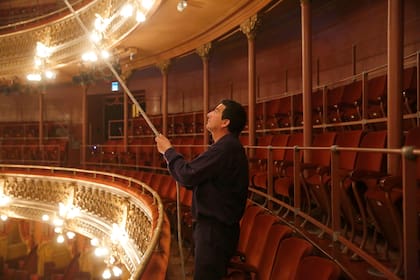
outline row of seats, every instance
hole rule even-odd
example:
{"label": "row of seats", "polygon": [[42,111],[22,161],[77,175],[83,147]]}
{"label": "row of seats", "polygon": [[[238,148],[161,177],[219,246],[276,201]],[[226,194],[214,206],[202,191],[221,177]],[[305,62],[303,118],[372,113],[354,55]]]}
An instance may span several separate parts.
{"label": "row of seats", "polygon": [[[387,174],[385,162],[386,157],[385,153],[347,150],[338,152],[338,173],[340,177],[339,191],[344,235],[352,242],[359,242],[360,248],[365,249],[368,239],[373,240],[375,248],[378,233],[388,245],[387,250],[397,250],[398,256],[394,262],[395,274],[400,273],[403,264],[402,255],[402,202],[401,177],[392,177]],[[300,173],[299,186],[302,191],[302,203],[300,207],[309,214],[317,213],[315,217],[330,227],[331,222],[331,149],[317,149],[312,151],[312,160],[300,164]],[[274,196],[292,205],[294,200],[294,166],[293,162],[296,150],[272,149],[273,162],[267,163],[267,149],[255,149],[254,156],[250,161],[252,167],[251,171],[250,184],[255,188],[266,192],[269,187],[268,183],[271,182]],[[387,131],[367,131],[356,130],[341,132],[326,132],[315,135],[312,144],[316,147],[330,147],[335,144],[339,147],[384,148],[386,144]],[[261,137],[258,144],[264,146],[289,146],[302,145],[304,135],[298,133],[289,135],[278,135]],[[420,126],[409,130],[404,141],[404,145],[420,147]],[[289,211],[279,208],[278,213],[282,211],[283,217],[287,217]],[[272,165],[272,178],[268,177],[268,164]],[[420,214],[420,203],[417,203],[417,209],[413,210]],[[417,170],[420,171],[420,160],[417,160]],[[304,152],[298,152],[300,162]],[[345,247],[342,252],[348,252]],[[420,199],[420,192],[416,193]]]}
{"label": "row of seats", "polygon": [[36,280],[40,279],[63,280],[72,280],[76,279],[81,280],[88,280],[92,279],[90,273],[86,271],[82,271],[79,263],[84,261],[85,256],[80,253],[76,253],[73,257],[66,246],[66,245],[57,244],[54,240],[45,242],[39,245],[34,246],[26,256],[21,259],[5,262],[1,256],[0,261],[0,279],[7,280]]}
{"label": "row of seats", "polygon": [[[165,165],[165,163],[162,157],[158,152],[153,137],[144,137],[140,138],[135,138],[130,141],[126,149],[125,148],[122,140],[109,140],[103,145],[99,145],[91,147],[88,156],[88,162],[92,164],[110,164],[124,166],[146,166],[161,167]],[[203,138],[202,136],[184,136],[182,137],[177,137],[172,140],[172,144],[176,147],[179,152],[183,154],[185,158],[189,160],[192,159],[204,151]]]}
{"label": "row of seats", "polygon": [[[315,253],[316,251],[310,243],[294,234],[291,228],[281,222],[279,216],[267,212],[264,208],[249,202],[241,222],[240,237],[236,256],[232,257],[226,279],[308,279],[309,275],[313,279],[339,279],[341,276],[339,267],[332,261]],[[172,232],[176,232],[177,228],[176,215],[176,192],[175,183],[169,175],[143,171],[124,171],[124,175],[136,177],[151,186],[160,194],[171,225]],[[191,206],[192,192],[181,187],[180,191],[182,239],[189,246],[193,247],[192,232]],[[316,278],[312,277],[316,270]]]}
{"label": "row of seats", "polygon": [[[172,114],[168,116],[168,135],[172,135],[174,134],[178,135],[183,134],[198,134],[203,133],[204,129],[203,124],[203,112],[191,112],[193,113],[177,114]],[[132,136],[137,136],[152,135],[153,133],[146,121],[141,117],[132,120]],[[150,120],[158,131],[161,131],[162,127],[162,116],[151,116]]]}
{"label": "row of seats", "polygon": [[268,212],[263,208],[255,204],[249,203],[242,218],[240,228],[240,236],[238,247],[237,255],[232,258],[229,267],[229,271],[227,279],[275,279],[279,280],[286,279],[339,279],[341,275],[339,267],[332,261],[318,254],[311,243],[295,234],[290,227],[281,223],[279,217]]}
{"label": "row of seats", "polygon": [[10,163],[38,163],[40,162],[52,164],[59,164],[64,165],[67,159],[68,149],[68,140],[56,139],[50,139],[45,141],[41,146],[37,140],[24,140],[20,141],[16,140],[3,140],[0,146],[0,161]]}
{"label": "row of seats", "polygon": [[[384,74],[376,77],[362,77],[341,85],[322,88],[313,91],[311,105],[313,125],[330,124],[386,117],[387,93],[387,76]],[[279,128],[298,127],[303,125],[303,108],[302,93],[257,103],[255,108],[256,130],[274,130]],[[198,134],[203,132],[203,112],[194,112],[185,114],[169,115],[168,120],[168,135]],[[417,112],[417,67],[409,67],[404,70],[402,86],[403,110],[406,114]],[[143,118],[133,119],[133,136],[153,135],[153,133]],[[155,116],[150,119],[159,132],[162,126],[162,116]],[[363,95],[365,95],[367,104],[363,105]],[[366,111],[362,111],[365,106]]]}
{"label": "row of seats", "polygon": [[[0,123],[0,138],[4,139],[8,139],[21,140],[35,138],[39,137],[39,122],[7,122],[5,123]],[[69,131],[68,124],[59,122],[43,122],[43,130],[44,136],[48,136],[49,138],[62,137],[68,137]]]}

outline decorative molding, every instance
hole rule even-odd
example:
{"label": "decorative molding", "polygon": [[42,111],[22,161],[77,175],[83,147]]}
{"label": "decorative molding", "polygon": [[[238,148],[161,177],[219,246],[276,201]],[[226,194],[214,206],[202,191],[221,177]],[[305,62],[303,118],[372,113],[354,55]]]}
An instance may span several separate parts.
{"label": "decorative molding", "polygon": [[4,194],[11,198],[12,202],[8,209],[8,214],[14,217],[41,221],[43,214],[47,213],[53,216],[58,210],[59,203],[70,203],[80,209],[82,215],[68,222],[67,226],[71,229],[90,238],[96,237],[100,239],[111,236],[112,224],[116,224],[125,230],[130,240],[124,245],[119,243],[116,248],[121,259],[130,273],[134,273],[148,248],[152,239],[152,213],[145,203],[135,196],[114,187],[94,182],[60,177],[7,173],[0,177],[3,187]]}
{"label": "decorative molding", "polygon": [[201,46],[196,49],[196,53],[202,58],[200,59],[205,59],[207,60],[209,56],[212,47],[212,43],[210,42]]}
{"label": "decorative molding", "polygon": [[258,27],[261,22],[260,16],[257,14],[255,14],[243,22],[240,26],[241,31],[246,35],[249,40],[251,40],[255,39],[256,34],[257,30]]}
{"label": "decorative molding", "polygon": [[168,60],[163,60],[157,63],[156,66],[157,67],[159,68],[163,76],[164,75],[168,73],[169,66],[170,67],[171,62],[168,58]]}

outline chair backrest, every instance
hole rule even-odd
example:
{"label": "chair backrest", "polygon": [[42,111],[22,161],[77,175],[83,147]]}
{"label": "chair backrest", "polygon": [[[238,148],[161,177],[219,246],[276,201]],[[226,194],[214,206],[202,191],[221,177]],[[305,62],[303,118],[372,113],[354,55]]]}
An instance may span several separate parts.
{"label": "chair backrest", "polygon": [[246,208],[243,216],[240,222],[240,234],[237,249],[238,252],[244,253],[246,249],[246,248],[249,238],[255,219],[256,215],[263,212],[264,210],[263,208],[257,205],[252,205]]}
{"label": "chair backrest", "polygon": [[372,102],[376,102],[380,101],[379,99],[386,95],[387,89],[387,77],[386,75],[382,75],[368,80],[368,87],[367,91],[368,100]]}
{"label": "chair backrest", "polygon": [[342,93],[341,102],[343,104],[354,104],[354,102],[358,101],[360,102],[362,95],[362,82],[363,81],[359,80],[350,83],[344,86],[343,95]]}
{"label": "chair backrest", "polygon": [[339,279],[341,272],[339,267],[332,261],[326,258],[318,256],[308,256],[303,258],[298,266],[295,280],[304,280],[308,279],[315,280],[335,280]]}
{"label": "chair backrest", "polygon": [[404,69],[403,76],[403,90],[415,89],[417,85],[416,84],[417,68],[415,67],[412,67]]}
{"label": "chair backrest", "polygon": [[[274,147],[283,147],[287,146],[289,137],[289,134],[276,134],[278,135],[274,135],[272,141],[271,140],[271,145]],[[285,155],[285,150],[283,149],[273,149],[272,153],[273,155],[273,160],[283,160]]]}
{"label": "chair backrest", "polygon": [[264,255],[264,247],[268,237],[269,232],[273,224],[280,221],[278,217],[271,214],[259,214],[261,215],[256,215],[255,219],[249,238],[245,251],[246,263],[254,267],[257,267]]}
{"label": "chair backrest", "polygon": [[[264,135],[257,138],[257,145],[260,146],[270,146],[272,141],[273,135]],[[267,151],[268,150],[260,148],[262,149],[256,149],[254,155],[255,153],[255,158],[260,159],[266,159],[267,157]]]}
{"label": "chair backrest", "polygon": [[275,223],[271,227],[267,237],[264,247],[263,254],[264,258],[260,259],[258,267],[258,274],[257,279],[269,279],[275,258],[280,242],[285,238],[289,237],[292,233],[292,229],[286,225]]}
{"label": "chair backrest", "polygon": [[282,240],[277,251],[276,257],[273,266],[270,279],[283,280],[290,280],[295,279],[296,274],[298,266],[302,258],[312,253],[313,247],[309,242],[301,238],[295,237],[290,237]]}
{"label": "chair backrest", "polygon": [[340,104],[344,90],[344,86],[340,86],[330,89],[328,89],[327,94],[327,107],[332,107],[337,106]]}
{"label": "chair backrest", "polygon": [[[303,133],[293,133],[295,134],[290,134],[289,139],[287,146],[289,147],[298,146],[302,146],[303,144]],[[289,149],[285,151],[285,154],[284,159],[288,161],[293,161],[293,159],[294,151],[291,149]]]}
{"label": "chair backrest", "polygon": [[[329,147],[333,145],[334,145],[336,137],[336,132],[323,132],[325,133],[316,134],[313,141],[312,146],[315,147]],[[312,158],[311,163],[315,164],[319,166],[330,166],[330,162],[331,154],[330,150],[326,149],[327,150],[312,150]]]}
{"label": "chair backrest", "polygon": [[[405,140],[405,146],[413,146],[417,149],[420,149],[420,127],[415,127],[411,129],[410,129],[407,134]],[[417,170],[416,168],[417,179],[420,180],[420,157],[417,157],[416,161],[417,163]]]}
{"label": "chair backrest", "polygon": [[[377,171],[377,172],[381,171],[382,167],[383,159],[385,158],[383,153],[371,152],[358,152],[357,158],[356,160],[355,169],[373,171]],[[365,134],[361,140],[360,145],[361,148],[384,148],[386,144],[387,131],[370,131]]]}
{"label": "chair backrest", "polygon": [[[355,131],[350,131],[338,132],[336,138],[336,145],[340,147],[358,147],[363,133],[362,130],[353,130]],[[339,167],[346,170],[350,170],[353,169],[356,159],[357,153],[354,151],[340,151],[339,156]]]}

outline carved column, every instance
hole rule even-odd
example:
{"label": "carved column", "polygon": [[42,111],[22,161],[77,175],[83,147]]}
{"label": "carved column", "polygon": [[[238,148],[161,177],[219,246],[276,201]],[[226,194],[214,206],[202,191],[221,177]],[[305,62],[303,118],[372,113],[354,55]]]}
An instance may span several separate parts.
{"label": "carved column", "polygon": [[162,97],[161,101],[162,121],[162,134],[166,136],[167,136],[168,130],[168,70],[170,63],[169,59],[158,64],[157,66],[160,70],[162,74]]}
{"label": "carved column", "polygon": [[[301,4],[302,48],[302,69],[303,111],[303,116],[304,146],[312,146],[312,113],[311,106],[312,84],[312,46],[311,42],[312,38],[311,21],[311,0],[301,0],[300,4]],[[304,150],[304,162],[311,162],[311,155],[310,150]]]}
{"label": "carved column", "polygon": [[249,143],[251,146],[255,145],[256,124],[255,119],[256,95],[256,75],[255,48],[255,44],[256,28],[259,23],[259,19],[258,15],[254,15],[240,25],[241,31],[247,36],[248,44],[248,121]]}
{"label": "carved column", "polygon": [[[387,120],[388,132],[387,136],[388,140],[388,148],[400,148],[402,143],[402,109],[401,111],[402,103],[401,97],[402,87],[403,63],[403,1],[399,0],[389,0],[388,3],[388,59],[388,96],[387,103],[388,101],[387,112],[388,116]],[[388,173],[395,175],[400,175],[400,162],[399,155],[394,155],[388,154]]]}
{"label": "carved column", "polygon": [[209,57],[209,53],[211,49],[211,43],[207,43],[196,49],[196,52],[200,57],[202,61],[203,65],[203,145],[208,145],[209,141],[209,134],[205,126],[206,124],[207,115],[209,108]]}

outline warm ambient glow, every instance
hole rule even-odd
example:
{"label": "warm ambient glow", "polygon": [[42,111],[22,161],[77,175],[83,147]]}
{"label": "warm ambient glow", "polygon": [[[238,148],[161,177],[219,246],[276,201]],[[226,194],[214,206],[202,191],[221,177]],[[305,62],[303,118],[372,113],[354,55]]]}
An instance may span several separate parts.
{"label": "warm ambient glow", "polygon": [[27,75],[27,79],[28,81],[37,82],[41,81],[44,77],[48,80],[54,79],[56,75],[55,74],[54,72],[48,69],[48,62],[49,64],[48,58],[52,55],[53,51],[53,48],[47,46],[43,43],[41,42],[37,42],[36,47],[36,53],[34,59],[34,65],[36,70],[34,72]]}

